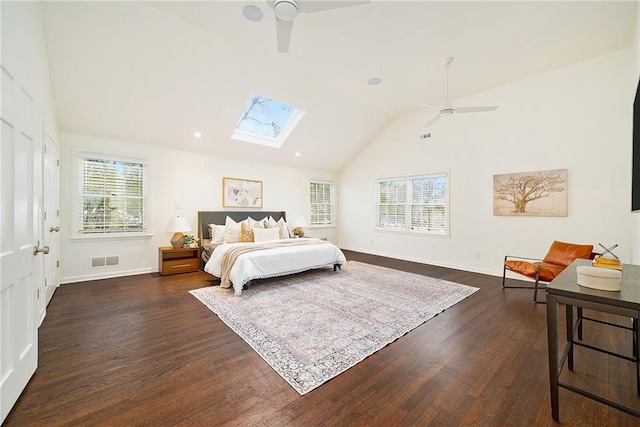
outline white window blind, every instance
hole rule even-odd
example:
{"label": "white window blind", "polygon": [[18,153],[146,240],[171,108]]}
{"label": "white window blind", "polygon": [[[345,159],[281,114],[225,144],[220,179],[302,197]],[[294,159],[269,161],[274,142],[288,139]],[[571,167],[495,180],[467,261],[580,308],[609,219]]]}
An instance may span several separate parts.
{"label": "white window blind", "polygon": [[407,184],[405,178],[400,179],[382,180],[378,182],[378,205],[377,207],[378,227],[392,229],[401,229],[406,227],[406,204]]}
{"label": "white window blind", "polygon": [[378,198],[377,205],[377,228],[391,230],[440,234],[448,234],[448,177],[446,173],[437,173],[435,174],[378,180],[377,185]]}
{"label": "white window blind", "polygon": [[422,231],[446,232],[447,184],[447,177],[443,174],[435,174],[433,175],[410,178],[411,192],[411,230]]}
{"label": "white window blind", "polygon": [[322,181],[310,181],[310,204],[311,216],[310,225],[314,226],[331,225],[335,225],[334,208],[334,185],[332,182]]}
{"label": "white window blind", "polygon": [[82,234],[134,233],[144,232],[147,228],[146,219],[145,165],[141,163],[80,156],[80,199],[78,217],[78,231]]}

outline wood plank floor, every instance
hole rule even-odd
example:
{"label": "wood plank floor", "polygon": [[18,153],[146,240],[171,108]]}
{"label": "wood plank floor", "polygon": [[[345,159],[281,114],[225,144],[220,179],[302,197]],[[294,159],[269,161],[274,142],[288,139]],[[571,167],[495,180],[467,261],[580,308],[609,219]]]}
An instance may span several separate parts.
{"label": "wood plank floor", "polygon": [[[442,313],[303,397],[265,363],[248,345],[187,291],[210,285],[210,276],[201,272],[165,277],[152,274],[64,285],[57,290],[39,333],[39,368],[5,422],[6,426],[110,425],[307,426],[457,426],[511,426],[556,425],[551,418],[549,402],[545,306],[532,303],[532,291],[501,288],[501,278],[344,251],[348,258],[479,287],[480,291]],[[592,391],[602,393],[639,408],[640,400],[635,393],[635,368],[628,362],[578,348],[575,373],[562,373],[565,381],[590,385]],[[638,426],[639,419],[562,389],[560,393],[562,425],[589,426]],[[587,326],[584,338],[630,353],[631,333],[604,326]]]}

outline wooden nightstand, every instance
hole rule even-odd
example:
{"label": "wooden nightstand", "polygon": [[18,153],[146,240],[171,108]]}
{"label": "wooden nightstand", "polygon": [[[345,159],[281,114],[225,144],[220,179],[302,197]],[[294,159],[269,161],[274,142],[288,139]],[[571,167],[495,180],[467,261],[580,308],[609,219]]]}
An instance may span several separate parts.
{"label": "wooden nightstand", "polygon": [[170,247],[159,247],[159,271],[161,275],[167,275],[198,271],[199,267],[199,248],[175,248],[168,246]]}

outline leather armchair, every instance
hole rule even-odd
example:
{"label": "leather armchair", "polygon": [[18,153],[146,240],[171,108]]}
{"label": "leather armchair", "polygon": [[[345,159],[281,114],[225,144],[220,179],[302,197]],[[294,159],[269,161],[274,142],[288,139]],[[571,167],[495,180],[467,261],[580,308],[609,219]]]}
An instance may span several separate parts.
{"label": "leather armchair", "polygon": [[[545,284],[551,281],[576,259],[593,259],[596,255],[593,251],[593,245],[584,245],[554,241],[544,258],[540,259],[506,255],[504,259],[502,284],[503,288],[518,288],[533,289],[534,293],[533,298],[535,303],[544,303],[544,301],[538,301],[537,296],[539,285],[542,281]],[[534,280],[533,286],[506,286],[506,270],[525,276]]]}

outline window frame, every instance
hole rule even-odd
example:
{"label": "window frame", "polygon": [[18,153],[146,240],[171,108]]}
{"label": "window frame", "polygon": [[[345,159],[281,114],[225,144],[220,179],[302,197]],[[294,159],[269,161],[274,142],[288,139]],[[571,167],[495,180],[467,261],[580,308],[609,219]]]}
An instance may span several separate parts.
{"label": "window frame", "polygon": [[[335,192],[336,187],[333,181],[318,179],[309,179],[309,227],[336,227],[336,202],[335,204],[336,197]],[[312,197],[312,192],[311,188],[313,184],[328,185],[329,187],[329,193],[330,203],[315,203],[315,205],[330,206],[330,222],[314,223],[313,218],[313,208],[314,204],[311,199]]]}
{"label": "window frame", "polygon": [[[131,157],[88,151],[81,151],[77,150],[74,154],[74,174],[75,182],[73,199],[72,240],[117,240],[135,238],[147,238],[153,236],[150,232],[151,219],[150,210],[151,203],[150,199],[149,178],[150,169],[148,160],[143,158]],[[133,163],[142,165],[142,206],[143,212],[141,229],[129,231],[121,231],[111,232],[107,231],[97,232],[83,232],[83,225],[84,171],[84,163],[86,159],[102,160],[123,163]]]}
{"label": "window frame", "polygon": [[[437,172],[406,176],[400,176],[376,179],[375,184],[375,221],[374,230],[377,231],[404,234],[436,236],[437,237],[450,237],[450,175],[449,171]],[[443,177],[446,179],[444,187],[444,226],[442,230],[436,229],[421,229],[412,227],[412,207],[417,206],[433,206],[435,203],[413,203],[412,191],[414,182],[420,180],[427,178],[437,179]],[[394,182],[404,182],[404,203],[385,204],[389,206],[400,206],[404,208],[403,217],[403,221],[401,225],[393,226],[380,226],[380,219],[381,197],[380,188],[380,184]]]}

